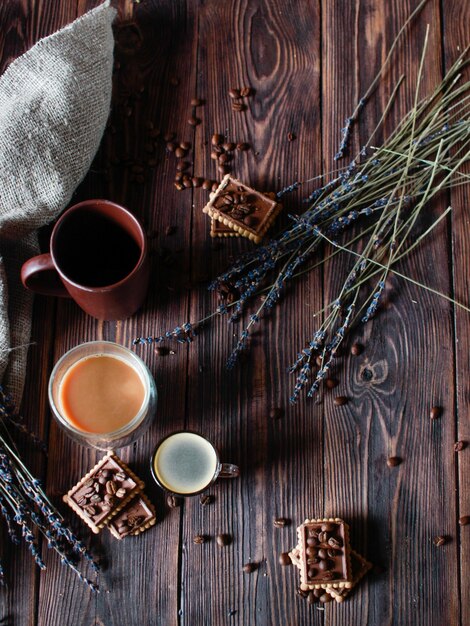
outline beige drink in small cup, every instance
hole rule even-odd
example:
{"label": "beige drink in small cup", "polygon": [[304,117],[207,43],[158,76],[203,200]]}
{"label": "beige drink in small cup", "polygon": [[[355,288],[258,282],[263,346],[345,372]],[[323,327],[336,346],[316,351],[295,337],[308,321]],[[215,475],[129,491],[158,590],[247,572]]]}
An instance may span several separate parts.
{"label": "beige drink in small cup", "polygon": [[102,449],[111,449],[128,445],[137,439],[153,418],[156,406],[156,393],[155,384],[149,371],[139,357],[123,346],[110,342],[97,341],[82,344],[65,354],[56,365],[51,376],[49,386],[49,398],[53,414],[60,426],[73,438],[83,444]]}
{"label": "beige drink in small cup", "polygon": [[152,474],[159,486],[174,494],[188,496],[199,494],[209,487],[218,478],[233,478],[239,476],[239,468],[234,464],[221,463],[216,449],[207,439],[200,435],[191,431],[181,431],[169,435],[158,444],[151,459],[151,468]]}

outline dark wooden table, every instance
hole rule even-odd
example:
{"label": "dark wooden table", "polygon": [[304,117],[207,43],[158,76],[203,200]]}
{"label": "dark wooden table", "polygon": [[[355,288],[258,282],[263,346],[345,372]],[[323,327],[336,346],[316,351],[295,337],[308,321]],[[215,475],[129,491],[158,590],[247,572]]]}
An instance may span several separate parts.
{"label": "dark wooden table", "polygon": [[[95,538],[61,503],[61,496],[101,455],[72,443],[51,421],[46,390],[52,364],[67,350],[81,342],[102,338],[130,345],[135,335],[158,333],[184,321],[198,319],[215,306],[204,284],[251,243],[238,240],[212,241],[207,217],[201,211],[208,193],[200,189],[177,191],[173,184],[175,160],[157,140],[154,152],[147,122],[194,144],[194,174],[217,178],[209,143],[213,132],[226,133],[230,140],[250,142],[254,149],[235,158],[234,174],[262,190],[274,190],[332,169],[342,124],[379,68],[399,28],[416,5],[416,0],[143,0],[139,3],[121,0],[118,8],[115,89],[110,125],[92,169],[74,198],[106,197],[127,205],[147,225],[153,250],[150,294],[143,310],[127,322],[101,323],[86,316],[72,302],[36,298],[32,347],[22,411],[28,423],[49,442],[48,461],[28,448],[24,452],[35,472],[44,477],[48,493],[109,564],[100,577],[101,595],[93,595],[44,548],[47,571],[40,574],[26,550],[1,541],[10,586],[0,592],[0,624],[56,626],[252,625],[470,625],[470,526],[458,526],[458,517],[470,514],[469,490],[470,447],[456,455],[452,447],[458,439],[469,440],[469,316],[442,299],[392,277],[390,285],[393,296],[374,321],[358,329],[357,338],[366,347],[360,356],[341,358],[336,371],[341,386],[314,402],[287,403],[293,382],[285,370],[316,326],[312,314],[333,298],[347,271],[349,259],[337,257],[299,281],[253,341],[251,358],[229,374],[223,365],[236,337],[221,318],[190,347],[177,345],[174,354],[159,358],[151,348],[136,348],[155,374],[159,395],[158,414],[149,432],[121,455],[148,482],[150,495],[158,507],[158,525],[140,537],[117,542],[105,531]],[[278,555],[296,545],[295,528],[306,516],[340,515],[350,523],[353,546],[378,566],[343,605],[311,607],[296,596],[297,569],[278,565]],[[430,23],[430,44],[424,67],[424,88],[430,89],[468,41],[469,5],[465,0],[429,0],[399,49],[365,113],[352,143],[357,147],[372,130],[399,75],[406,72],[405,85],[385,129],[390,130],[412,103],[426,24]],[[197,498],[187,500],[181,509],[169,510],[149,476],[148,459],[157,439],[181,427],[199,430],[216,443],[225,459],[240,464],[242,478],[214,486],[215,503],[202,508]],[[470,268],[469,192],[461,187],[431,205],[436,215],[451,203],[454,215],[402,264],[401,271],[466,303]],[[0,5],[0,70],[39,40],[99,3],[95,0],[9,0]],[[257,90],[244,113],[231,111],[229,88],[246,85]],[[198,95],[206,104],[196,112],[203,122],[194,129],[186,122],[192,113],[190,100]],[[219,531],[233,534],[233,544],[221,549],[213,539]],[[300,210],[300,195],[286,199],[286,212]],[[292,524],[281,530],[272,525],[276,516],[291,518]],[[206,545],[193,545],[193,535],[201,532],[212,536]],[[254,574],[243,573],[242,565],[251,559],[261,565]],[[277,421],[269,417],[271,407],[285,407],[285,416]],[[351,398],[343,408],[332,404],[335,392]],[[391,456],[402,456],[403,464],[391,470],[385,461]],[[444,407],[440,420],[428,418],[433,404]],[[451,538],[442,548],[433,544],[436,534]],[[174,224],[176,233],[164,234]]]}

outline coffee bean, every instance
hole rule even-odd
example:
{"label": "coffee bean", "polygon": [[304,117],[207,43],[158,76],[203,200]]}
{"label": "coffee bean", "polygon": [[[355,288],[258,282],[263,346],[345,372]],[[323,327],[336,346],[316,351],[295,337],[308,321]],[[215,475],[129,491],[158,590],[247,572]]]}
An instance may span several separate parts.
{"label": "coffee bean", "polygon": [[230,171],[230,167],[226,165],[218,165],[218,167],[217,168],[220,173],[225,174],[229,173]]}
{"label": "coffee bean", "polygon": [[98,493],[99,493],[102,485],[98,482],[95,482],[93,486],[95,492]]}
{"label": "coffee bean", "polygon": [[228,152],[235,150],[236,146],[236,144],[232,142],[227,142],[222,145],[222,148]]}
{"label": "coffee bean", "polygon": [[244,572],[249,574],[254,572],[257,568],[258,566],[257,564],[252,562],[249,562],[243,565],[243,570]]}
{"label": "coffee bean", "polygon": [[445,536],[436,536],[433,540],[434,546],[435,544],[438,548],[439,547],[447,543],[448,542],[448,538]]}
{"label": "coffee bean", "polygon": [[161,134],[161,133],[160,129],[156,128],[154,128],[150,130],[149,135],[152,139],[154,139],[158,138]]}
{"label": "coffee bean", "polygon": [[193,543],[198,544],[202,544],[206,542],[207,541],[207,537],[206,536],[202,534],[199,534],[193,537]]}
{"label": "coffee bean", "polygon": [[461,526],[469,525],[470,523],[470,516],[461,516],[458,521]]}
{"label": "coffee bean", "polygon": [[170,85],[175,87],[179,85],[179,81],[180,82],[178,78],[173,76],[169,80]]}
{"label": "coffee bean", "polygon": [[94,479],[90,478],[91,479],[86,480],[83,485],[84,487],[88,487],[93,486],[94,482]]}
{"label": "coffee bean", "polygon": [[304,590],[299,587],[296,590],[297,595],[305,599],[309,596],[309,592]]}
{"label": "coffee bean", "polygon": [[327,551],[327,553],[328,557],[333,558],[335,558],[338,554],[342,553],[340,551],[330,548]]}
{"label": "coffee bean", "polygon": [[105,494],[104,496],[104,500],[106,503],[107,504],[111,506],[115,504],[116,500],[115,496],[109,494]]}
{"label": "coffee bean", "polygon": [[296,139],[296,135],[292,132],[290,132],[287,134],[287,138],[290,143]]}
{"label": "coffee bean", "polygon": [[321,594],[322,596],[324,592],[324,589],[320,588],[321,589],[316,589],[312,590],[312,594],[313,594],[315,598],[320,598]]}
{"label": "coffee bean", "polygon": [[306,542],[308,546],[309,546],[313,547],[318,545],[318,539],[314,537],[308,537]]}
{"label": "coffee bean", "polygon": [[84,508],[84,512],[90,517],[96,515],[96,508],[92,505],[88,505]]}
{"label": "coffee bean", "polygon": [[240,89],[240,96],[243,97],[250,97],[248,96],[252,95],[252,89],[249,87],[246,86]]}
{"label": "coffee bean", "polygon": [[151,154],[154,152],[155,148],[155,146],[153,142],[146,142],[144,148],[145,146],[145,151],[150,154]]}
{"label": "coffee bean", "polygon": [[189,178],[183,178],[183,186],[184,188],[188,188],[192,187],[192,179],[188,177]]}
{"label": "coffee bean", "polygon": [[283,409],[279,407],[272,407],[269,413],[269,417],[272,419],[280,419],[283,417],[284,413]]}
{"label": "coffee bean", "polygon": [[177,496],[173,495],[168,495],[166,499],[166,502],[168,507],[173,509],[181,506],[183,502],[183,499]]}
{"label": "coffee bean", "polygon": [[118,471],[114,476],[114,480],[119,482],[123,482],[126,478],[126,473],[122,471]]}
{"label": "coffee bean", "polygon": [[128,523],[130,527],[135,528],[139,527],[143,522],[144,521],[144,517],[140,515],[129,515],[128,518]]}
{"label": "coffee bean", "polygon": [[317,573],[317,570],[314,568],[310,568],[307,573],[308,578],[311,579],[315,577]]}
{"label": "coffee bean", "polygon": [[177,147],[174,152],[175,156],[179,159],[183,158],[187,153],[187,151],[180,147]]}
{"label": "coffee bean", "polygon": [[200,124],[201,123],[201,119],[196,117],[197,116],[192,116],[187,120],[190,125],[194,127]]}
{"label": "coffee bean", "polygon": [[223,143],[224,139],[223,135],[219,134],[214,134],[211,139],[211,141],[212,145],[217,146],[218,146]]}
{"label": "coffee bean", "polygon": [[237,112],[241,112],[246,110],[247,107],[246,106],[244,103],[236,101],[233,101],[232,104],[232,110]]}
{"label": "coffee bean", "polygon": [[100,495],[95,493],[90,498],[90,502],[92,502],[96,503],[101,501],[101,499]]}
{"label": "coffee bean", "polygon": [[315,555],[317,551],[318,550],[314,547],[310,547],[310,546],[306,548],[306,554],[311,557]]}
{"label": "coffee bean", "polygon": [[229,93],[230,98],[235,99],[241,98],[240,97],[241,93],[239,88],[231,88],[228,93]]}
{"label": "coffee bean", "polygon": [[352,345],[351,350],[351,354],[355,356],[357,356],[361,354],[363,350],[363,346],[361,344],[357,343],[356,343]]}
{"label": "coffee bean", "polygon": [[230,544],[232,540],[231,536],[227,534],[223,533],[216,535],[216,541],[219,546],[224,547]]}
{"label": "coffee bean", "polygon": [[290,519],[282,517],[281,517],[274,519],[274,526],[278,528],[283,528],[290,524]]}
{"label": "coffee bean", "polygon": [[328,532],[324,531],[318,533],[318,539],[320,543],[325,543],[328,541],[329,537],[329,536]]}
{"label": "coffee bean", "polygon": [[177,135],[173,132],[168,132],[170,133],[166,133],[163,137],[163,139],[165,142],[169,142],[173,141],[176,136]]}
{"label": "coffee bean", "polygon": [[202,184],[202,188],[205,190],[210,190],[212,185],[212,181],[205,179]]}
{"label": "coffee bean", "polygon": [[348,398],[345,396],[336,396],[333,401],[336,406],[342,406],[348,403]]}
{"label": "coffee bean", "polygon": [[310,605],[314,605],[312,604],[316,603],[317,599],[312,592],[309,592],[307,596],[307,603]]}
{"label": "coffee bean", "polygon": [[454,450],[455,452],[459,452],[463,450],[467,447],[467,442],[462,440],[460,440],[454,444]]}
{"label": "coffee bean", "polygon": [[219,186],[219,183],[217,182],[213,182],[212,185],[211,190],[214,192],[216,192]]}
{"label": "coffee bean", "polygon": [[323,561],[322,559],[318,565],[318,566],[320,570],[324,571],[332,569],[334,566],[334,562],[330,559],[324,559]]}
{"label": "coffee bean", "polygon": [[246,151],[250,149],[250,144],[245,142],[241,142],[236,145],[236,149],[239,151]]}
{"label": "coffee bean", "polygon": [[107,479],[109,479],[112,477],[113,473],[112,471],[108,469],[103,469],[105,470],[102,470],[100,475]]}
{"label": "coffee bean", "polygon": [[[169,353],[169,349],[166,347],[162,346],[158,346],[154,349],[154,353],[158,356],[162,357],[163,356],[167,356]],[[170,496],[168,497],[172,497],[174,496]]]}
{"label": "coffee bean", "polygon": [[213,161],[214,160],[218,161],[220,155],[217,152],[213,151],[212,151],[210,155],[210,157]]}
{"label": "coffee bean", "polygon": [[147,165],[152,168],[156,167],[157,163],[158,165],[158,160],[153,158],[154,159],[150,159],[147,161]]}
{"label": "coffee bean", "polygon": [[320,562],[320,558],[316,556],[312,557],[307,559],[307,564],[312,565],[316,564]]}
{"label": "coffee bean", "polygon": [[328,557],[327,551],[323,548],[322,548],[318,550],[318,557],[321,559],[327,559]]}
{"label": "coffee bean", "polygon": [[332,548],[337,549],[341,548],[343,545],[341,538],[330,537],[328,540],[328,543]]}
{"label": "coffee bean", "polygon": [[395,467],[401,464],[402,463],[402,459],[399,457],[389,457],[387,460],[387,465],[392,468],[393,467]]}
{"label": "coffee bean", "polygon": [[251,228],[254,228],[258,223],[258,219],[255,217],[251,215],[248,215],[244,217],[243,221],[245,225]]}
{"label": "coffee bean", "polygon": [[280,554],[279,559],[279,563],[283,566],[291,565],[292,562],[288,553],[289,552],[284,552]]}
{"label": "coffee bean", "polygon": [[214,502],[214,498],[215,497],[209,494],[201,494],[200,497],[200,503],[202,506],[206,506]]}
{"label": "coffee bean", "polygon": [[177,229],[176,226],[172,225],[169,225],[165,230],[165,235],[168,236],[174,235]]}
{"label": "coffee bean", "polygon": [[166,149],[170,152],[175,152],[176,148],[177,148],[177,144],[175,142],[171,142],[171,141],[166,143]]}
{"label": "coffee bean", "polygon": [[196,188],[201,187],[203,182],[203,179],[199,177],[194,177],[190,180],[192,180],[192,186]]}
{"label": "coffee bean", "polygon": [[191,165],[190,162],[186,161],[180,161],[176,164],[176,168],[177,172],[182,172],[188,169],[189,166]]}
{"label": "coffee bean", "polygon": [[336,529],[336,525],[331,523],[326,523],[321,525],[321,531],[331,532],[335,530]]}
{"label": "coffee bean", "polygon": [[113,480],[109,480],[106,484],[106,492],[111,495],[113,495],[115,494],[117,490],[117,486],[115,482]]}
{"label": "coffee bean", "polygon": [[331,597],[329,593],[323,593],[319,598],[320,602],[322,603],[326,603],[332,601],[333,598]]}
{"label": "coffee bean", "polygon": [[222,164],[229,162],[231,159],[230,155],[224,153],[218,156],[218,161],[221,165]]}
{"label": "coffee bean", "polygon": [[433,406],[430,411],[430,418],[432,419],[436,419],[440,417],[442,412],[442,408],[438,406]]}
{"label": "coffee bean", "polygon": [[121,487],[122,488],[117,489],[116,494],[115,492],[116,497],[122,499],[126,495],[127,491],[125,488]]}
{"label": "coffee bean", "polygon": [[325,384],[328,389],[332,389],[336,387],[339,383],[340,382],[336,379],[332,378],[328,378],[325,380]]}
{"label": "coffee bean", "polygon": [[104,476],[101,476],[98,478],[98,482],[101,484],[99,485],[104,485],[106,482],[106,478]]}
{"label": "coffee bean", "polygon": [[87,499],[86,498],[82,496],[77,499],[77,504],[82,507],[86,505],[87,501]]}
{"label": "coffee bean", "polygon": [[180,142],[179,147],[182,149],[187,151],[191,149],[192,145],[190,142],[186,141],[182,142]]}
{"label": "coffee bean", "polygon": [[85,497],[88,497],[92,495],[95,491],[92,483],[92,486],[88,487],[83,491],[81,495]]}
{"label": "coffee bean", "polygon": [[193,98],[190,103],[191,105],[191,106],[195,107],[202,106],[205,102],[203,99],[199,98]]}

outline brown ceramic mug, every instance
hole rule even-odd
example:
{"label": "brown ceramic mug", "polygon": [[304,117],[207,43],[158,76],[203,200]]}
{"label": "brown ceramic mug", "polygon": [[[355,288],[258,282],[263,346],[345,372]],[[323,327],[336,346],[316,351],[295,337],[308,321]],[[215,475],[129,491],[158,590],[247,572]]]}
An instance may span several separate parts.
{"label": "brown ceramic mug", "polygon": [[124,207],[107,200],[88,200],[75,205],[64,212],[55,225],[50,240],[50,253],[41,254],[26,261],[21,270],[21,280],[25,287],[40,294],[71,298],[88,314],[101,320],[116,320],[128,318],[142,305],[147,291],[149,275],[149,266],[146,235],[138,220]]}

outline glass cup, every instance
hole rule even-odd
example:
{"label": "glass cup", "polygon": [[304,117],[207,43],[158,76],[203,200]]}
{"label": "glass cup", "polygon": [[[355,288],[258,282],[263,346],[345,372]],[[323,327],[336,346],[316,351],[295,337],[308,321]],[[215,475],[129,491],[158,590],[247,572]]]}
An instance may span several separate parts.
{"label": "glass cup", "polygon": [[201,435],[192,431],[177,431],[169,435],[158,443],[151,457],[151,472],[154,479],[161,488],[176,495],[185,496],[192,496],[202,493],[219,478],[234,478],[239,476],[239,468],[235,464],[221,463],[218,452],[211,442]]}
{"label": "glass cup", "polygon": [[[133,352],[127,348],[113,342],[105,341],[92,341],[76,346],[61,357],[54,367],[50,377],[48,390],[49,400],[53,415],[59,426],[74,440],[83,445],[92,447],[102,450],[110,450],[123,447],[132,443],[142,435],[149,426],[154,416],[157,404],[157,392],[154,380],[149,370],[143,361]],[[78,363],[87,359],[101,356],[113,357],[122,361],[137,373],[143,387],[143,397],[140,407],[132,418],[115,430],[108,432],[90,432],[75,425],[67,418],[61,397],[61,387],[68,372]]]}

